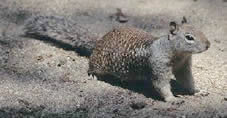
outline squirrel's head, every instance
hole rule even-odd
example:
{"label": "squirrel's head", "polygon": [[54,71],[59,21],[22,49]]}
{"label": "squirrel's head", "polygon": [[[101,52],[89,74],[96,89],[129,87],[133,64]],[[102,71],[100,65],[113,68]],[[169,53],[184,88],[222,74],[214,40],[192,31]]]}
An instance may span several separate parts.
{"label": "squirrel's head", "polygon": [[188,24],[187,25],[187,21],[185,17],[183,17],[182,24],[178,24],[175,22],[170,22],[169,27],[170,25],[170,32],[168,37],[168,41],[169,40],[173,43],[175,50],[179,52],[179,53],[183,52],[184,53],[200,53],[204,51],[208,50],[209,46],[210,48],[210,43],[206,37],[201,31],[197,30],[192,26]]}

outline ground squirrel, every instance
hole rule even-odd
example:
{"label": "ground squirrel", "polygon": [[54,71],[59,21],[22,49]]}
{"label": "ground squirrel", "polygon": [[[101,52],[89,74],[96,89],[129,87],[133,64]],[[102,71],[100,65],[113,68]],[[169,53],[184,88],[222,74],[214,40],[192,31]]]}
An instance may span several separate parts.
{"label": "ground squirrel", "polygon": [[[34,18],[28,22],[25,26],[26,31],[25,34],[35,36],[47,37],[59,40],[67,40],[69,36],[74,40],[69,43],[76,47],[80,47],[90,54],[88,74],[99,77],[106,75],[111,75],[119,78],[122,80],[151,80],[153,85],[156,90],[165,101],[172,101],[176,100],[171,91],[170,82],[171,79],[176,79],[189,93],[194,94],[196,91],[192,74],[191,69],[192,54],[204,52],[210,47],[210,43],[202,32],[187,24],[185,18],[183,19],[182,24],[178,24],[175,22],[169,22],[170,29],[168,34],[160,37],[153,37],[151,34],[140,29],[129,27],[116,28],[109,32],[101,38],[101,40],[94,39],[93,37],[86,36],[87,33],[79,34],[86,38],[77,38],[78,32],[77,25],[73,28],[74,25],[66,25],[65,21],[65,20],[58,18],[58,20],[49,20],[56,18],[42,17],[41,19]],[[56,23],[59,25],[54,25],[51,23]],[[69,29],[69,32],[64,31]],[[64,25],[58,23],[64,23]]]}
{"label": "ground squirrel", "polygon": [[162,36],[158,38],[151,36],[150,33],[144,31],[139,29],[131,28],[123,28],[115,29],[103,36],[102,40],[98,41],[89,61],[89,68],[88,73],[96,76],[111,75],[126,80],[131,79],[135,80],[137,79],[152,80],[153,85],[156,90],[165,101],[172,101],[176,99],[172,94],[170,87],[170,79],[176,79],[188,92],[192,94],[197,91],[194,85],[194,81],[191,70],[191,58],[192,54],[196,53],[200,53],[207,50],[210,46],[210,43],[202,32],[197,30],[193,27],[185,23],[186,19],[184,18],[181,25],[180,25],[175,22],[170,22],[170,31],[168,35]]}

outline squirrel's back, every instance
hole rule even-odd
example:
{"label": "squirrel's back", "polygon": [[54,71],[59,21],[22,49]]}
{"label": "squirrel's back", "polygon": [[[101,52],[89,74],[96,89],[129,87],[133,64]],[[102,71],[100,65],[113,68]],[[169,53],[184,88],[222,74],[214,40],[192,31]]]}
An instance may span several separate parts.
{"label": "squirrel's back", "polygon": [[124,78],[128,78],[129,76],[133,76],[135,73],[134,71],[138,71],[136,73],[141,73],[140,75],[145,75],[146,71],[143,69],[148,68],[146,62],[149,56],[147,55],[150,54],[146,52],[146,48],[157,39],[148,33],[142,30],[130,27],[123,27],[121,28],[115,29],[103,36],[102,40],[99,40],[96,45],[96,48],[94,49],[92,54],[90,58],[89,70],[89,74],[95,73],[97,74],[101,74],[106,72],[110,72],[110,74],[114,74],[114,73],[118,74],[115,76],[121,77],[121,75],[124,75]]}
{"label": "squirrel's back", "polygon": [[24,28],[24,34],[26,37],[30,37],[35,38],[41,40],[48,40],[55,43],[66,45],[73,48],[74,49],[80,53],[81,55],[90,56],[91,53],[95,46],[95,43],[98,39],[96,35],[90,32],[85,28],[76,23],[72,19],[59,16],[47,16],[37,15],[39,16],[34,16],[26,21]]}

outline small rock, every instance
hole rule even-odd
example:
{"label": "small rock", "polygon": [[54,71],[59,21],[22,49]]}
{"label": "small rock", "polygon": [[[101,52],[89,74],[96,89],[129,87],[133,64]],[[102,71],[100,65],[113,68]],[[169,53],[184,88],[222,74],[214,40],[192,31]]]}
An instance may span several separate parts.
{"label": "small rock", "polygon": [[219,44],[221,43],[221,41],[216,39],[214,41]]}
{"label": "small rock", "polygon": [[194,95],[199,97],[200,96],[205,97],[209,95],[210,93],[204,90],[199,90],[201,91],[197,93]]}
{"label": "small rock", "polygon": [[43,61],[44,60],[43,56],[39,56],[35,58],[37,59],[35,60],[39,61]]}
{"label": "small rock", "polygon": [[61,64],[57,64],[58,67],[61,67]]}
{"label": "small rock", "polygon": [[167,108],[168,113],[169,112],[176,111],[178,109],[174,108]]}
{"label": "small rock", "polygon": [[69,77],[65,77],[60,80],[63,82],[72,82],[72,79],[71,81]]}
{"label": "small rock", "polygon": [[209,93],[207,92],[205,93],[201,93],[201,97],[202,95],[204,97],[209,95]]}
{"label": "small rock", "polygon": [[161,110],[158,108],[153,108],[153,110]]}
{"label": "small rock", "polygon": [[53,56],[54,55],[50,54],[46,57],[50,58],[53,57]]}
{"label": "small rock", "polygon": [[203,70],[204,68],[204,67],[197,65],[194,66],[197,68]]}
{"label": "small rock", "polygon": [[184,115],[179,118],[186,118],[186,116]]}
{"label": "small rock", "polygon": [[24,106],[29,106],[31,104],[27,101],[22,99],[18,99],[19,104],[26,105]]}
{"label": "small rock", "polygon": [[222,52],[226,51],[225,50],[225,48],[223,47],[219,47],[221,48],[217,48]]}
{"label": "small rock", "polygon": [[128,17],[124,14],[120,8],[115,9],[118,11],[114,14],[109,17],[112,19],[114,19],[120,23],[124,23],[128,22]]}
{"label": "small rock", "polygon": [[187,20],[185,16],[183,16],[182,24],[187,23]]}
{"label": "small rock", "polygon": [[119,110],[118,109],[114,109],[113,112],[113,113],[117,113]]}
{"label": "small rock", "polygon": [[85,16],[91,16],[92,14],[88,12],[80,12],[82,13],[78,13],[78,15]]}
{"label": "small rock", "polygon": [[128,91],[128,95],[131,96],[132,94],[132,92],[130,91]]}
{"label": "small rock", "polygon": [[227,2],[227,0],[223,0],[223,2]]}
{"label": "small rock", "polygon": [[138,109],[143,109],[147,104],[143,102],[134,102],[130,104],[130,107],[133,109],[140,110]]}
{"label": "small rock", "polygon": [[174,105],[181,105],[185,103],[185,101],[183,100],[177,100],[179,101],[175,101],[170,104]]}
{"label": "small rock", "polygon": [[62,60],[61,59],[57,65],[59,67],[60,67],[66,63],[66,62]]}
{"label": "small rock", "polygon": [[87,83],[87,81],[82,81],[82,83]]}
{"label": "small rock", "polygon": [[83,97],[83,95],[79,95],[79,97]]}

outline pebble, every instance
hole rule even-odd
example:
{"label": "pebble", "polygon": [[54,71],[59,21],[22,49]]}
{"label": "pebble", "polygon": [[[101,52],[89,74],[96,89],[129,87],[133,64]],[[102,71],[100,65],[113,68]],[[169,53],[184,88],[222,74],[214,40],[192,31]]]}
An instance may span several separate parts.
{"label": "pebble", "polygon": [[224,97],[224,101],[227,101],[227,97]]}

